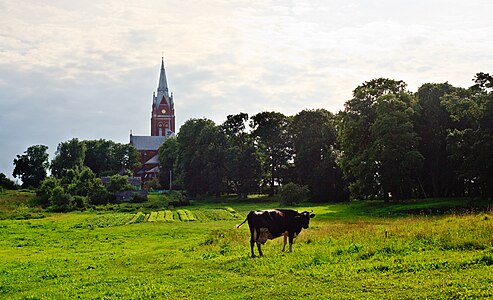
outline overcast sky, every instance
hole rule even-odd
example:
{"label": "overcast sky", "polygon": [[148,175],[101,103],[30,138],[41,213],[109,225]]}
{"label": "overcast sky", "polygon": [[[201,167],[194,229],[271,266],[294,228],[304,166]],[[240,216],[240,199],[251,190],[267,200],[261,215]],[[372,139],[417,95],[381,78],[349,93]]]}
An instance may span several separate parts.
{"label": "overcast sky", "polygon": [[404,80],[412,92],[426,82],[449,82],[456,86],[469,87],[476,72],[493,73],[493,1],[487,0],[400,0],[247,1],[211,0],[202,1],[52,0],[0,0],[0,171],[11,177],[14,158],[32,145],[43,144],[48,146],[51,160],[59,142],[73,138],[86,139],[105,139],[128,144],[130,129],[136,135],[149,135],[152,94],[157,87],[162,52],[164,56],[169,88],[174,94],[177,128],[190,118],[209,118],[220,124],[230,114],[245,112],[252,115],[262,111],[278,111],[291,116],[304,109],[324,108],[335,113],[343,108],[353,89],[365,81],[380,77]]}

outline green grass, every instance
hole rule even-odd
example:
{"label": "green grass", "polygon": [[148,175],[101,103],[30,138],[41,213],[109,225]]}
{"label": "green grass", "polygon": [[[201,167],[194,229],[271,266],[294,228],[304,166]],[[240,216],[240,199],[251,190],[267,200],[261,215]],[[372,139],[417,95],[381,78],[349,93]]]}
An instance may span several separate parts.
{"label": "green grass", "polygon": [[[10,219],[0,220],[0,299],[9,299],[303,299],[476,299],[493,298],[493,212],[487,211],[468,213],[463,204],[450,200],[416,201],[392,205],[376,202],[300,205],[297,210],[313,210],[317,216],[311,221],[311,226],[296,238],[293,253],[281,253],[282,239],[268,241],[263,248],[265,257],[250,258],[248,225],[236,230],[235,225],[241,222],[250,210],[277,207],[276,203],[251,201],[229,202],[223,205],[218,200],[173,210],[163,207],[143,212],[77,212],[62,214],[45,214],[45,218],[24,220]],[[448,211],[452,213],[437,213],[437,209]],[[415,213],[425,207],[427,211]]]}

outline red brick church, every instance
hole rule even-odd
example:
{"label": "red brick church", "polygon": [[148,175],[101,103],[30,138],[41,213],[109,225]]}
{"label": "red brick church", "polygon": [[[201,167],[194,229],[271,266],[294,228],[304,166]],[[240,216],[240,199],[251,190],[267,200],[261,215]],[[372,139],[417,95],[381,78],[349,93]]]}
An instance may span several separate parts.
{"label": "red brick church", "polygon": [[169,93],[163,57],[162,61],[158,85],[157,92],[153,92],[153,97],[151,119],[151,136],[137,136],[130,134],[130,144],[134,146],[140,153],[140,158],[141,166],[134,170],[134,177],[140,177],[144,181],[157,177],[159,170],[158,151],[159,147],[164,141],[167,138],[175,135],[175,114],[173,98],[173,94]]}

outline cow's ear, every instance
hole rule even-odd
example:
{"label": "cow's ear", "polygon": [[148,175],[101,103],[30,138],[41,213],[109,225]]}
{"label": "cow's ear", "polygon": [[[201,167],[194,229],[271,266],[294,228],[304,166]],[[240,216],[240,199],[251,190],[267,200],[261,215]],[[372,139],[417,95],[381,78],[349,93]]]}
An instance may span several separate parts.
{"label": "cow's ear", "polygon": [[310,218],[314,218],[315,216],[316,215],[312,213],[311,215],[310,213]]}

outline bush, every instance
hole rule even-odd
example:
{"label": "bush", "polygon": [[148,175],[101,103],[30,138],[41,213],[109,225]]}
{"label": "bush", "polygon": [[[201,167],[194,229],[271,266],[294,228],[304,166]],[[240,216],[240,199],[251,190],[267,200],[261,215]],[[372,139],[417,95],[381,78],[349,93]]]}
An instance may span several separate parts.
{"label": "bush", "polygon": [[131,202],[134,203],[142,203],[147,201],[147,194],[143,194],[139,193],[135,192],[137,193],[133,193],[132,199]]}
{"label": "bush", "polygon": [[110,181],[107,187],[108,192],[116,193],[122,191],[129,190],[133,190],[133,186],[128,183],[128,176],[115,175],[110,177]]}
{"label": "bush", "polygon": [[282,188],[280,192],[281,201],[281,205],[291,205],[304,201],[308,198],[309,192],[309,190],[307,186],[303,186],[293,183],[286,183]]}
{"label": "bush", "polygon": [[144,185],[144,189],[147,190],[156,190],[160,189],[160,185],[159,182],[157,178],[154,178],[150,180],[145,182]]}
{"label": "bush", "polygon": [[60,182],[57,178],[53,177],[46,177],[41,183],[39,188],[36,193],[37,195],[38,200],[38,204],[44,207],[49,205],[50,203],[50,199],[52,196],[53,192],[55,188],[60,186]]}
{"label": "bush", "polygon": [[81,196],[73,196],[71,203],[71,208],[76,209],[84,209],[88,207],[88,201],[87,197]]}

